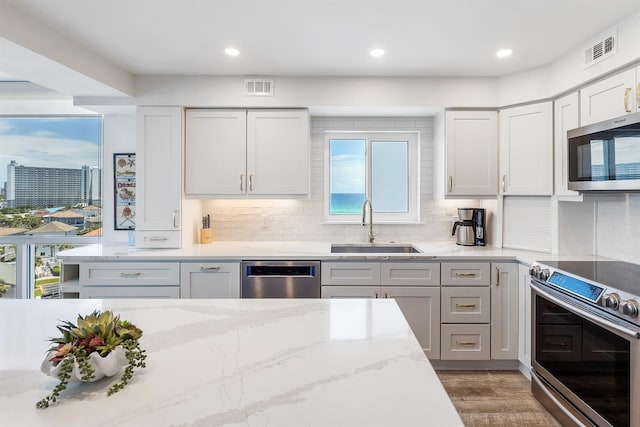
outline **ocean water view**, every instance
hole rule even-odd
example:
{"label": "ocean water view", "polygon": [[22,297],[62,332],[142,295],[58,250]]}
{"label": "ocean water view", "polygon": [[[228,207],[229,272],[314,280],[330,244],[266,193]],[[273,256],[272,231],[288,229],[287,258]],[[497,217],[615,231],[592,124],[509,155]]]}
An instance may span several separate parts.
{"label": "ocean water view", "polygon": [[330,198],[330,214],[358,214],[362,212],[362,205],[365,199],[365,193],[331,193]]}

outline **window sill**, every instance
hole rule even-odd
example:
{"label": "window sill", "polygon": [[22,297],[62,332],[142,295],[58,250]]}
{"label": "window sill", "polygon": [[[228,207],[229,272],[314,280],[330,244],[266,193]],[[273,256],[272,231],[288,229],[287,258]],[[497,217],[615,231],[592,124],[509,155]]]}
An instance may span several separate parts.
{"label": "window sill", "polygon": [[[424,225],[425,223],[418,221],[374,221],[373,224],[374,226],[379,225]],[[361,221],[339,220],[326,220],[319,223],[322,225],[349,225],[347,224],[362,226]]]}

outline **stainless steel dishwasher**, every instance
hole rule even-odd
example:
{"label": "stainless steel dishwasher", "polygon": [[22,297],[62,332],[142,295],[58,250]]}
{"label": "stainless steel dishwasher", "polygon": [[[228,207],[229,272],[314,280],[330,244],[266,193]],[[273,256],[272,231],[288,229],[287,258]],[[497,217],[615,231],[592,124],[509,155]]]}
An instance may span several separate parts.
{"label": "stainless steel dishwasher", "polygon": [[320,298],[321,294],[320,269],[320,261],[242,261],[241,298]]}

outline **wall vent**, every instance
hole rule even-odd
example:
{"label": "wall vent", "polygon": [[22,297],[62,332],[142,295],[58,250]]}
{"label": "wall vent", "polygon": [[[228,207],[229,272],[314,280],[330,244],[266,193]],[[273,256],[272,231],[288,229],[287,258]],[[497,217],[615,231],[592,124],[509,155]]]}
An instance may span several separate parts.
{"label": "wall vent", "polygon": [[244,81],[244,92],[245,96],[274,96],[274,78],[246,78]]}
{"label": "wall vent", "polygon": [[618,43],[617,34],[617,29],[606,33],[584,48],[583,69],[590,67],[604,60],[617,53],[617,47]]}

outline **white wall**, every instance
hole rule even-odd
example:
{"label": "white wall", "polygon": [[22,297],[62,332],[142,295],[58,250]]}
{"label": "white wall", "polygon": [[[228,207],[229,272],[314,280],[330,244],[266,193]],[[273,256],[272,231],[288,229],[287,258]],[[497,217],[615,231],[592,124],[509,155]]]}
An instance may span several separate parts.
{"label": "white wall", "polygon": [[640,263],[640,226],[640,194],[625,194],[594,197],[596,221],[595,231],[597,246],[597,254],[608,257],[636,263]]}
{"label": "white wall", "polygon": [[379,130],[383,129],[421,131],[421,225],[375,225],[374,231],[378,233],[377,241],[433,241],[454,240],[451,236],[451,218],[457,216],[457,207],[484,207],[489,209],[489,214],[495,212],[495,201],[457,200],[433,200],[433,120],[427,117],[415,118],[344,118],[312,117],[311,125],[311,199],[305,200],[211,200],[202,202],[202,214],[211,214],[214,240],[294,240],[348,242],[365,242],[367,235],[366,229],[358,224],[323,224],[324,190],[324,130]]}
{"label": "white wall", "polygon": [[136,119],[135,114],[113,114],[115,115],[104,115],[103,128],[103,209],[102,213],[103,217],[103,243],[127,242],[128,231],[124,230],[114,230],[114,193],[113,189],[114,181],[113,158],[113,153],[135,153],[136,149],[136,143],[135,139],[136,131]]}

